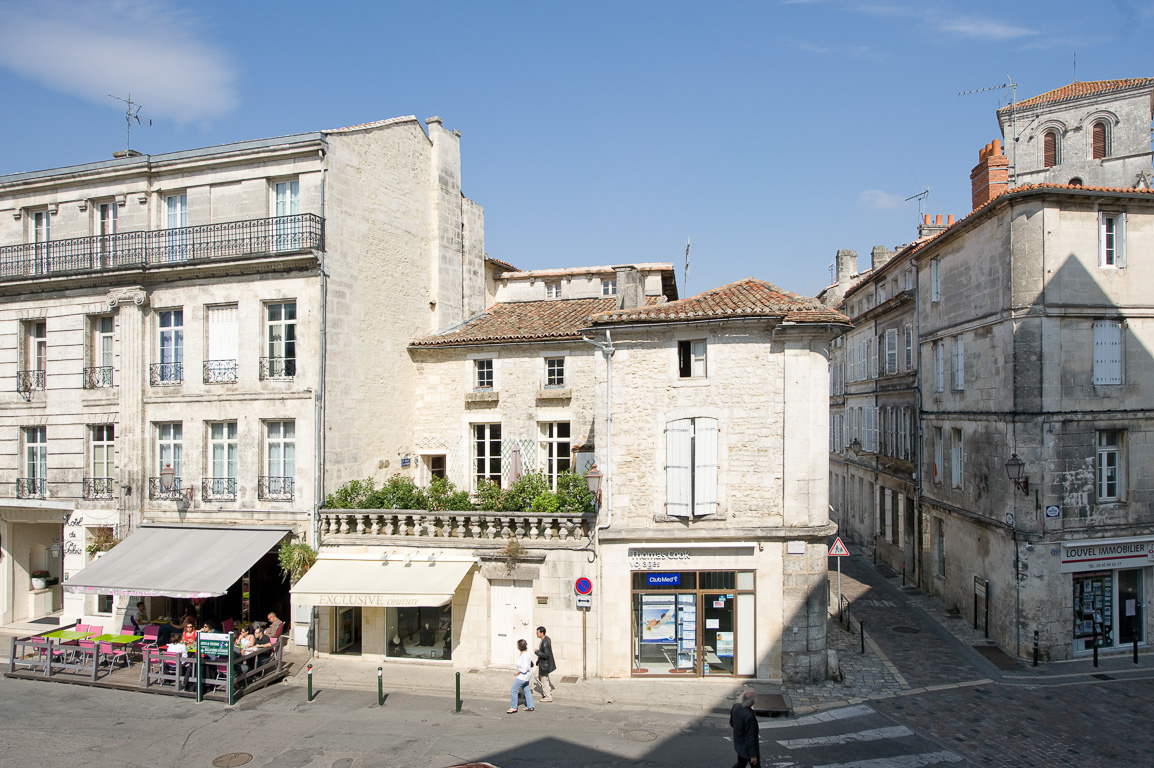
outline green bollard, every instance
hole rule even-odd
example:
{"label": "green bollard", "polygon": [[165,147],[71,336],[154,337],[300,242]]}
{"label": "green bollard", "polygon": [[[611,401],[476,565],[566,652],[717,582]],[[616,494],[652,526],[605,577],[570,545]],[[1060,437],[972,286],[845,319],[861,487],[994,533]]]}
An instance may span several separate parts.
{"label": "green bollard", "polygon": [[307,678],[307,701],[310,702],[313,700],[313,667],[311,663],[306,666]]}
{"label": "green bollard", "polygon": [[456,689],[456,695],[455,710],[458,714],[461,710],[460,681],[460,672],[455,673]]}
{"label": "green bollard", "polygon": [[383,667],[378,667],[378,706],[383,706],[384,702],[383,685]]}

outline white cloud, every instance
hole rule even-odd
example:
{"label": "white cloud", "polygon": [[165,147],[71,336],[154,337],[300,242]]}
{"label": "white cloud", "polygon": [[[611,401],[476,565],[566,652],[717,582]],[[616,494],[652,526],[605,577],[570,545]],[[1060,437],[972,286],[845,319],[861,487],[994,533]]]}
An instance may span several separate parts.
{"label": "white cloud", "polygon": [[941,19],[938,25],[941,30],[965,37],[991,41],[1007,41],[1037,35],[1036,31],[1003,23],[990,18],[963,17]]}
{"label": "white cloud", "polygon": [[882,210],[891,210],[900,208],[905,199],[900,196],[888,193],[882,190],[874,189],[868,189],[859,193],[858,198],[859,205],[868,208]]}
{"label": "white cloud", "polygon": [[0,3],[0,65],[46,86],[101,104],[115,105],[109,94],[124,97],[131,93],[133,101],[145,105],[142,114],[184,122],[208,119],[225,113],[236,105],[232,66],[225,52],[196,38],[199,23],[183,11],[153,0],[109,0],[99,3],[85,3],[74,0],[30,3],[13,0]]}

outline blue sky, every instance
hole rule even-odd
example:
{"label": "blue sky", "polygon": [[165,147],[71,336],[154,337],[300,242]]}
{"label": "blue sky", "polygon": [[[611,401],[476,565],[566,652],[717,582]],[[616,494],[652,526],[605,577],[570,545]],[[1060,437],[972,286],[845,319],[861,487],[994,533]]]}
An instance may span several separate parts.
{"label": "blue sky", "polygon": [[1154,76],[1149,40],[1154,22],[1154,5],[1146,0],[971,2],[944,0],[787,0],[783,2],[434,2],[36,2],[0,0],[0,174],[102,160],[124,146],[123,105],[107,96],[131,94],[154,124],[133,131],[133,148],[153,153],[350,125],[399,115],[442,116],[447,127],[462,131],[463,190],[485,208],[488,254],[527,269],[662,260],[682,266],[687,237],[693,241],[689,294],[752,275],[811,296],[830,281],[828,269],[837,248],[855,248],[865,259],[873,244],[898,245],[915,237],[918,203],[903,199],[930,188],[926,212],[963,215],[970,210],[969,174],[980,148],[999,135],[994,110],[1010,100],[1008,89],[958,97],[959,92],[1017,81],[1019,101],[1068,83],[1078,80]]}

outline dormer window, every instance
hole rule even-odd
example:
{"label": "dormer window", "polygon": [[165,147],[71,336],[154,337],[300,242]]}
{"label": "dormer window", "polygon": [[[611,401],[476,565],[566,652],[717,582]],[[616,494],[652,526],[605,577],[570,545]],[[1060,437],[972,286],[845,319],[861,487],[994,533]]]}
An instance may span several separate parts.
{"label": "dormer window", "polygon": [[1054,130],[1050,130],[1045,133],[1043,137],[1043,166],[1047,168],[1056,166],[1060,160],[1060,145],[1058,133]]}
{"label": "dormer window", "polygon": [[601,282],[601,295],[605,297],[615,296],[617,293],[617,282],[615,278],[604,278]]}
{"label": "dormer window", "polygon": [[561,282],[549,282],[545,284],[546,299],[559,299],[561,295]]}
{"label": "dormer window", "polygon": [[1109,156],[1109,132],[1107,124],[1101,121],[1093,123],[1092,130],[1092,155],[1093,159],[1103,159]]}

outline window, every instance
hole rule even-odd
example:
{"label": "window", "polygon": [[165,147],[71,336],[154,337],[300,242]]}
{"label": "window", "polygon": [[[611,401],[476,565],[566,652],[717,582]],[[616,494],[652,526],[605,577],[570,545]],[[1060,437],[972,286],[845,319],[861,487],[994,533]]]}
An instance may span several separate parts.
{"label": "window", "polygon": [[114,337],[114,318],[110,316],[90,317],[89,324],[91,337],[90,350],[90,367],[86,368],[84,386],[89,389],[98,388],[107,388],[113,386],[114,351],[113,345]]}
{"label": "window", "polygon": [[1093,323],[1093,385],[1121,385],[1123,381],[1122,332],[1122,323],[1118,321],[1098,321]]}
{"label": "window", "polygon": [[603,278],[601,282],[601,295],[606,297],[611,296],[615,296],[617,293],[617,282],[615,278]]}
{"label": "window", "polygon": [[872,379],[876,379],[878,375],[877,357],[875,353],[875,339],[871,336],[866,342],[866,357],[868,361],[869,369],[868,376]]}
{"label": "window", "polygon": [[1125,238],[1125,218],[1123,213],[1115,213],[1101,212],[1099,216],[1099,266],[1120,268],[1125,266],[1124,254]]}
{"label": "window", "polygon": [[477,424],[473,426],[474,448],[474,477],[475,485],[485,480],[502,485],[502,455],[501,451],[502,437],[502,428],[500,424]]}
{"label": "window", "polygon": [[299,182],[295,180],[287,180],[274,183],[274,216],[278,219],[275,223],[274,248],[279,251],[288,250],[295,250],[300,248],[300,231],[299,222],[295,219],[285,217],[296,217],[299,213]]}
{"label": "window", "polygon": [[913,340],[913,330],[911,325],[907,324],[904,329],[905,357],[905,371],[913,371],[913,353],[914,347]]}
{"label": "window", "polygon": [[[150,479],[150,499],[170,498],[173,491],[179,491],[182,487],[182,423],[162,423],[157,425],[157,476]],[[174,473],[172,488],[163,488],[161,484],[164,470],[170,466]]]}
{"label": "window", "polygon": [[956,336],[954,342],[953,371],[953,389],[959,391],[964,390],[965,366],[965,355],[964,338],[961,336]]}
{"label": "window", "polygon": [[187,204],[187,195],[182,193],[165,196],[165,229],[173,230],[165,234],[165,253],[163,261],[182,261],[188,259]]}
{"label": "window", "polygon": [[944,577],[946,573],[946,565],[944,547],[944,521],[940,519],[935,519],[935,547],[937,574],[940,577]]}
{"label": "window", "polygon": [[954,488],[959,489],[962,487],[963,464],[963,443],[962,430],[958,428],[952,428],[951,457],[951,483]]}
{"label": "window", "polygon": [[942,479],[944,456],[943,431],[941,427],[933,427],[933,438],[934,442],[933,451],[933,479],[934,483],[941,483]]}
{"label": "window", "polygon": [[266,329],[267,356],[261,360],[261,375],[263,379],[292,379],[296,372],[295,343],[295,329],[297,308],[295,301],[287,301],[266,304]]}
{"label": "window", "polygon": [[855,345],[851,344],[848,349],[849,359],[849,381],[853,382],[857,381],[857,358]]}
{"label": "window", "polygon": [[908,419],[908,407],[901,407],[896,410],[896,457],[905,460],[909,459],[908,450],[909,432],[907,419]]}
{"label": "window", "polygon": [[565,360],[562,356],[558,358],[546,358],[545,363],[546,368],[545,387],[565,387]]}
{"label": "window", "polygon": [[1112,430],[1097,432],[1097,500],[1101,502],[1120,501],[1124,495],[1124,484],[1120,457],[1122,440],[1122,432]]}
{"label": "window", "polygon": [[864,432],[863,447],[865,452],[877,453],[878,448],[878,432],[877,425],[878,407],[866,406],[863,411],[864,423]]}
{"label": "window", "polygon": [[557,490],[557,476],[571,469],[572,460],[570,436],[571,427],[569,422],[551,422],[540,424],[540,437],[542,454],[545,462],[544,471],[549,480],[551,489]]}
{"label": "window", "polygon": [[116,242],[114,236],[117,230],[118,207],[114,200],[97,204],[97,218],[96,225],[98,240],[99,263],[96,265],[102,267],[112,266],[114,262]]}
{"label": "window", "polygon": [[430,478],[443,479],[447,478],[447,468],[446,455],[430,455],[424,457],[426,467]]}
{"label": "window", "polygon": [[1106,158],[1109,154],[1109,133],[1107,123],[1100,121],[1093,123],[1092,130],[1092,155],[1093,159],[1101,159]]}
{"label": "window", "polygon": [[31,239],[34,244],[35,254],[35,261],[34,268],[36,273],[47,273],[49,269],[49,248],[47,244],[50,239],[50,213],[46,210],[32,212],[32,226]]}
{"label": "window", "polygon": [[930,286],[931,302],[937,302],[941,300],[940,285],[940,268],[938,259],[935,258],[930,260]]}
{"label": "window", "polygon": [[24,477],[17,479],[17,496],[21,498],[42,498],[46,496],[47,454],[46,426],[24,428],[23,432],[25,452],[24,457]]}
{"label": "window", "polygon": [[238,305],[206,307],[208,342],[208,351],[207,358],[204,362],[203,380],[205,384],[232,383],[237,382],[238,326]]}
{"label": "window", "polygon": [[114,425],[107,425],[95,425],[90,428],[91,457],[90,476],[85,482],[84,497],[90,499],[114,499],[113,487],[115,470]]}
{"label": "window", "polygon": [[904,289],[908,291],[914,289],[916,285],[916,274],[914,269],[911,267],[904,270],[905,280]]}
{"label": "window", "polygon": [[1043,168],[1050,168],[1056,166],[1060,161],[1060,142],[1058,134],[1056,130],[1050,130],[1045,133],[1043,137]]}
{"label": "window", "polygon": [[695,378],[707,376],[706,360],[707,340],[688,340],[678,342],[678,354],[679,376],[683,378]]}
{"label": "window", "polygon": [[237,422],[213,422],[208,425],[209,429],[209,464],[211,476],[205,479],[202,490],[203,498],[207,501],[236,499],[237,459]]}
{"label": "window", "polygon": [[474,389],[492,389],[494,385],[494,367],[492,359],[480,359],[474,361]]}
{"label": "window", "polygon": [[897,373],[898,367],[898,353],[897,348],[898,338],[896,329],[887,329],[885,332],[885,374],[890,375]]}
{"label": "window", "polygon": [[718,508],[717,488],[718,454],[717,446],[718,420],[713,418],[689,418],[669,422],[665,430],[667,454],[666,465],[667,494],[666,509],[668,515],[689,518],[716,513]]}
{"label": "window", "polygon": [[944,389],[944,344],[941,340],[934,343],[935,380],[934,381],[935,392],[942,392]]}
{"label": "window", "polygon": [[881,304],[885,302],[887,296],[886,289],[886,285],[883,283],[879,283],[876,288],[876,294],[877,304]]}
{"label": "window", "polygon": [[159,363],[153,366],[151,381],[153,385],[165,385],[178,384],[183,381],[183,309],[158,311],[159,339]]}
{"label": "window", "polygon": [[295,421],[266,421],[266,475],[258,484],[258,495],[261,499],[278,500],[292,500],[294,496],[295,472]]}
{"label": "window", "polygon": [[561,295],[561,282],[547,282],[545,285],[546,299],[559,299]]}
{"label": "window", "polygon": [[24,321],[22,328],[24,339],[22,350],[22,369],[17,372],[17,391],[26,393],[35,390],[42,390],[46,388],[47,333],[45,320]]}

